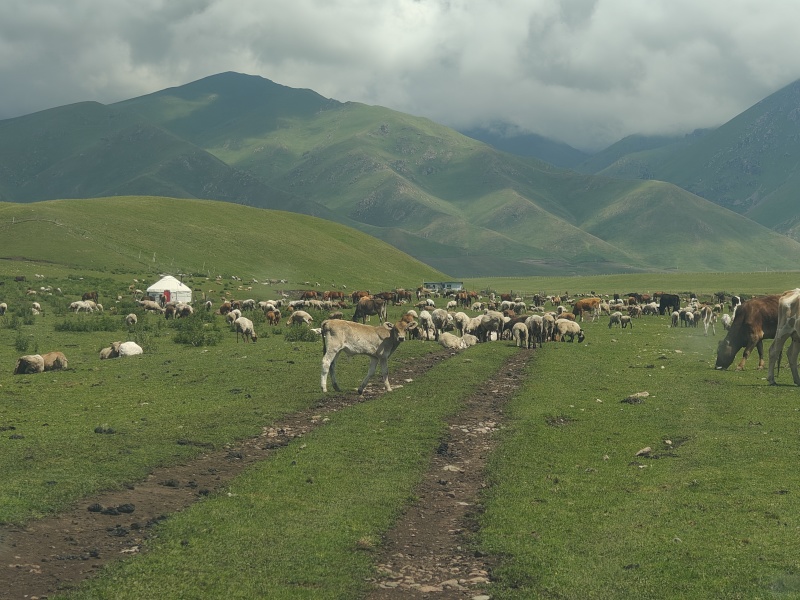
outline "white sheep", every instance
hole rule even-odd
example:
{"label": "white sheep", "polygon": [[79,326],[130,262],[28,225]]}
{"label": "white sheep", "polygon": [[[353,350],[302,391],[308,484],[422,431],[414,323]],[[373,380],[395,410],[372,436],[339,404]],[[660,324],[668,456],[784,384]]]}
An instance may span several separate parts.
{"label": "white sheep", "polygon": [[436,338],[436,328],[431,313],[426,310],[421,310],[419,314],[418,327],[424,340],[430,340]]}
{"label": "white sheep", "polygon": [[512,326],[512,330],[511,332],[512,338],[515,342],[517,347],[528,347],[528,328],[524,322],[517,322]]}
{"label": "white sheep", "polygon": [[132,327],[136,325],[138,321],[138,316],[134,313],[129,313],[125,318],[125,322],[127,326]]}
{"label": "white sheep", "polygon": [[629,325],[632,330],[633,324],[632,319],[630,315],[621,315],[620,320],[622,329],[623,328],[624,330]]}
{"label": "white sheep", "polygon": [[39,373],[44,371],[44,360],[42,356],[37,354],[32,355],[24,355],[17,360],[13,374],[30,374]]}
{"label": "white sheep", "polygon": [[569,319],[557,319],[555,323],[555,336],[562,341],[567,341],[566,337],[570,337],[569,341],[573,342],[576,336],[581,343],[585,338],[585,334],[578,323]]}
{"label": "white sheep", "polygon": [[8,308],[7,303],[3,302],[1,303],[0,304],[0,316],[4,316],[7,311]]}
{"label": "white sheep", "polygon": [[119,356],[121,357],[138,355],[143,354],[143,349],[139,345],[132,341],[127,341],[120,344],[118,348]]}
{"label": "white sheep", "polygon": [[443,332],[439,337],[438,343],[447,349],[454,350],[459,350],[464,349],[467,347],[465,343],[462,338],[456,335],[449,332]]}
{"label": "white sheep", "polygon": [[286,323],[287,326],[298,324],[304,324],[308,325],[314,320],[312,316],[307,312],[302,310],[295,310],[290,316]]}
{"label": "white sheep", "polygon": [[249,340],[253,342],[257,342],[257,335],[254,329],[254,323],[249,319],[244,317],[240,317],[235,320],[234,325],[236,330],[237,342],[238,344],[239,336],[240,333],[245,344]]}
{"label": "white sheep", "polygon": [[610,314],[610,319],[608,324],[608,328],[612,328],[612,326],[617,325],[621,325],[621,321],[622,313],[618,311],[616,311]]}

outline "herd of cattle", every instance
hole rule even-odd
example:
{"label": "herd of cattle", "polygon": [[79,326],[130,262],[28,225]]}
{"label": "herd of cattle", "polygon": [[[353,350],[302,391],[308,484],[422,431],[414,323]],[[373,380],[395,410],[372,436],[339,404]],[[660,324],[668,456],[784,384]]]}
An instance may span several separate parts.
{"label": "herd of cattle", "polygon": [[[435,340],[445,347],[456,350],[492,340],[509,339],[526,348],[535,348],[549,341],[584,341],[585,333],[580,323],[587,319],[595,321],[605,315],[609,317],[608,327],[633,327],[633,318],[650,314],[670,315],[672,327],[704,325],[707,335],[719,318],[727,332],[725,338],[718,343],[715,367],[720,370],[729,368],[740,350],[745,349],[736,369],[741,371],[754,348],[759,352],[759,369],[764,368],[763,339],[775,339],[769,354],[768,382],[773,385],[785,342],[792,339],[787,355],[795,384],[800,386],[798,359],[800,352],[800,289],[752,298],[742,303],[736,295],[731,298],[732,315],[725,314],[724,297],[717,304],[699,303],[695,297],[684,303],[677,294],[659,293],[655,299],[645,294],[632,294],[610,300],[593,295],[572,300],[567,296],[534,296],[529,304],[510,294],[492,295],[484,302],[476,292],[459,292],[446,299],[447,308],[437,308],[428,291],[421,288],[416,291],[416,305],[412,293],[402,290],[377,294],[361,291],[346,295],[340,291],[319,293],[313,290],[304,291],[296,301],[226,301],[215,311],[225,316],[234,331],[246,341],[256,342],[257,338],[253,321],[244,316],[243,311],[261,309],[270,325],[279,325],[282,308],[290,313],[286,325],[314,325],[314,318],[305,308],[327,310],[328,314],[316,331],[323,340],[321,387],[325,393],[328,374],[337,391],[336,360],[340,353],[366,355],[371,359],[367,374],[358,389],[360,394],[380,364],[385,388],[391,390],[388,378],[388,359],[404,339]],[[61,352],[44,355],[27,355],[18,359],[14,373],[23,374],[67,368],[67,359]],[[161,305],[148,300],[138,300],[144,311],[160,312],[167,318],[190,317],[194,309],[189,305]],[[69,306],[74,312],[101,310],[96,292],[89,292]],[[101,351],[101,359],[142,352],[125,348],[120,352],[120,341]],[[397,323],[386,322],[388,305],[410,305]],[[352,300],[353,316],[348,320],[339,309],[348,307],[347,300]],[[124,316],[128,327],[136,326],[136,313]],[[374,326],[365,324],[369,316],[377,316],[381,324]],[[0,317],[7,311],[6,303],[0,303]],[[547,300],[553,304],[552,310],[544,310]],[[212,302],[204,302],[204,309],[212,310]],[[469,317],[467,309],[479,314]]]}

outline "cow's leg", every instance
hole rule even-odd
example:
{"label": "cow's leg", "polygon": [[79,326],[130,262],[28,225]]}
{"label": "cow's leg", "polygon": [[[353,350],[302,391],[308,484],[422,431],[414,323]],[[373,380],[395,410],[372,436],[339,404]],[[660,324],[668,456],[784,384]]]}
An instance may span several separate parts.
{"label": "cow's leg", "polygon": [[322,360],[321,385],[323,393],[327,392],[327,377],[330,372],[330,375],[333,386],[336,391],[341,391],[336,380],[335,369],[335,365],[338,354],[337,352],[326,352]]}
{"label": "cow's leg", "polygon": [[796,333],[792,337],[792,341],[787,352],[787,356],[795,385],[800,386],[800,374],[798,374],[798,356],[800,353],[800,337],[799,339]]}
{"label": "cow's leg", "polygon": [[391,392],[392,390],[389,381],[388,362],[388,358],[381,358],[381,369],[383,377],[384,385],[387,392]]}
{"label": "cow's leg", "polygon": [[[374,375],[378,362],[378,358],[371,358],[369,368],[366,376],[362,382],[358,389],[358,395],[362,394],[370,378]],[[388,386],[388,380],[387,383]]]}
{"label": "cow's leg", "polygon": [[[785,334],[777,335],[769,351],[769,358],[768,375],[767,380],[770,385],[777,385],[775,380],[774,373],[775,365],[779,362],[783,347],[789,335]],[[779,363],[778,368],[780,367]]]}

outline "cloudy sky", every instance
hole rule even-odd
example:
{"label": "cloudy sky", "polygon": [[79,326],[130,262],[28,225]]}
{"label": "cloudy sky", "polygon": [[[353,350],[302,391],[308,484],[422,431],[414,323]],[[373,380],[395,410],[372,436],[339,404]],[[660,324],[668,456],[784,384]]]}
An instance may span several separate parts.
{"label": "cloudy sky", "polygon": [[723,123],[766,96],[800,77],[800,1],[780,0],[3,0],[0,10],[0,120],[83,100],[111,103],[227,71],[259,75],[290,87],[310,88],[327,97],[381,105],[460,128],[500,121],[586,149],[597,149],[632,133],[681,133]]}

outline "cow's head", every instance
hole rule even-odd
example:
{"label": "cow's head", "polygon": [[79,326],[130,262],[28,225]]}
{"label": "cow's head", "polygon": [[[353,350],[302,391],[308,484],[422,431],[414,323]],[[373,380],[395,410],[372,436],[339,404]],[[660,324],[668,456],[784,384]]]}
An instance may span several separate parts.
{"label": "cow's head", "polygon": [[416,329],[418,325],[416,321],[409,322],[401,319],[401,320],[394,324],[385,321],[384,325],[390,332],[391,336],[396,343],[399,343],[405,340],[406,334]]}
{"label": "cow's head", "polygon": [[731,343],[728,337],[720,341],[718,345],[715,368],[719,370],[726,369],[733,363],[736,355],[741,347],[734,347]]}

